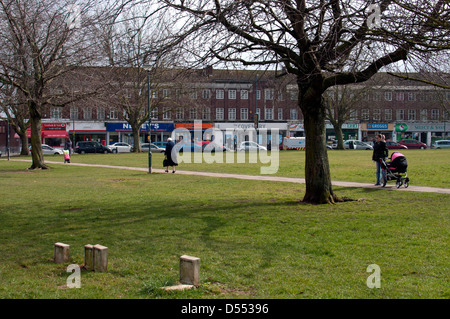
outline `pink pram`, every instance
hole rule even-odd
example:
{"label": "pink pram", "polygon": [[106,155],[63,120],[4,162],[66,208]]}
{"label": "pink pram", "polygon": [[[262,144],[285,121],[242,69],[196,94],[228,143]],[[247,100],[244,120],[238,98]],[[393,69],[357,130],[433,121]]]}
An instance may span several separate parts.
{"label": "pink pram", "polygon": [[382,178],[382,186],[384,187],[389,180],[396,180],[396,187],[398,188],[403,185],[406,189],[409,185],[409,179],[407,176],[407,162],[406,158],[402,153],[398,152],[394,152],[391,156],[391,162],[385,162],[384,159],[380,159],[382,165],[381,166],[385,177]]}

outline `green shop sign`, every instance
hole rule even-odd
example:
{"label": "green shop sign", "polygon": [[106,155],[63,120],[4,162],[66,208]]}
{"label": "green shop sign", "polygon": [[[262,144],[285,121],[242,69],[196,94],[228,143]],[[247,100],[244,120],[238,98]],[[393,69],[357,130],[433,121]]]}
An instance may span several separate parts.
{"label": "green shop sign", "polygon": [[405,123],[399,123],[397,124],[396,125],[396,131],[399,132],[406,132],[408,129],[409,128],[407,124]]}

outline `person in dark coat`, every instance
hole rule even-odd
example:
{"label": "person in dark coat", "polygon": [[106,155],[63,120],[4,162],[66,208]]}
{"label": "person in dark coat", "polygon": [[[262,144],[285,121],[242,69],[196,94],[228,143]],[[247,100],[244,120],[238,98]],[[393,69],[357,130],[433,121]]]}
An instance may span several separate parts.
{"label": "person in dark coat", "polygon": [[176,149],[174,149],[175,145],[172,139],[168,137],[168,142],[166,146],[165,155],[165,160],[164,160],[166,168],[165,172],[168,173],[169,167],[170,165],[172,168],[172,173],[175,173],[175,168],[178,164],[177,162]]}
{"label": "person in dark coat", "polygon": [[385,140],[384,139],[384,135],[380,134],[379,133],[376,137],[376,141],[373,148],[373,153],[372,160],[376,162],[376,165],[377,169],[376,174],[377,180],[375,185],[381,185],[380,182],[380,175],[381,171],[384,179],[386,178],[385,173],[385,171],[381,169],[381,164],[380,159],[384,159],[388,157],[388,151]]}

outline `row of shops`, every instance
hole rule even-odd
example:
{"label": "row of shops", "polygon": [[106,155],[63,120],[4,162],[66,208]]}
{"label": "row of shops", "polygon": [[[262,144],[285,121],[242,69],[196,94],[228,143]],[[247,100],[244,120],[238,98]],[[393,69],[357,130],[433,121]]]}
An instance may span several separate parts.
{"label": "row of shops", "polygon": [[[255,126],[254,122],[246,123],[241,122],[207,123],[197,121],[193,123],[151,122],[151,142],[166,141],[175,130],[186,138],[190,137],[192,141],[213,139],[214,129],[222,131],[224,140],[231,141],[256,140],[260,143],[275,143],[277,138],[280,144],[285,136],[296,137],[304,136],[304,127],[302,123],[265,123],[261,121],[258,125],[257,136],[253,137],[248,131],[254,131]],[[78,122],[65,122],[61,123],[49,122],[42,122],[41,132],[43,143],[56,147],[63,147],[67,139],[71,139],[75,143],[79,141],[98,141],[105,145],[121,142],[133,144],[132,127],[126,122],[91,122],[82,121]],[[447,123],[349,123],[343,125],[342,129],[345,140],[351,139],[372,142],[377,134],[384,134],[387,139],[398,141],[404,138],[413,138],[421,141],[429,145],[436,139],[440,139],[449,135],[447,131],[450,127]],[[147,122],[140,129],[140,142],[148,142],[149,136]],[[327,123],[326,128],[327,140],[333,140],[337,137],[332,125]],[[28,138],[32,133],[28,131]]]}

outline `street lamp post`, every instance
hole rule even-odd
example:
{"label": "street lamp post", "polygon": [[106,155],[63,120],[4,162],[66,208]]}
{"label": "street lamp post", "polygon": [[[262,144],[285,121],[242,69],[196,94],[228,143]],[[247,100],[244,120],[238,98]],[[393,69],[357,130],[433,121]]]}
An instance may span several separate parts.
{"label": "street lamp post", "polygon": [[150,68],[146,68],[147,74],[147,94],[148,102],[147,100],[148,112],[148,126],[149,138],[148,161],[148,173],[151,174],[152,172],[152,161],[151,142],[151,110],[150,81]]}
{"label": "street lamp post", "polygon": [[153,64],[146,64],[143,66],[147,73],[147,95],[148,101],[147,99],[148,115],[148,127],[149,137],[148,162],[148,173],[151,174],[152,172],[152,162],[151,141],[151,102],[150,81],[150,72],[156,63],[156,60],[150,62]]}

